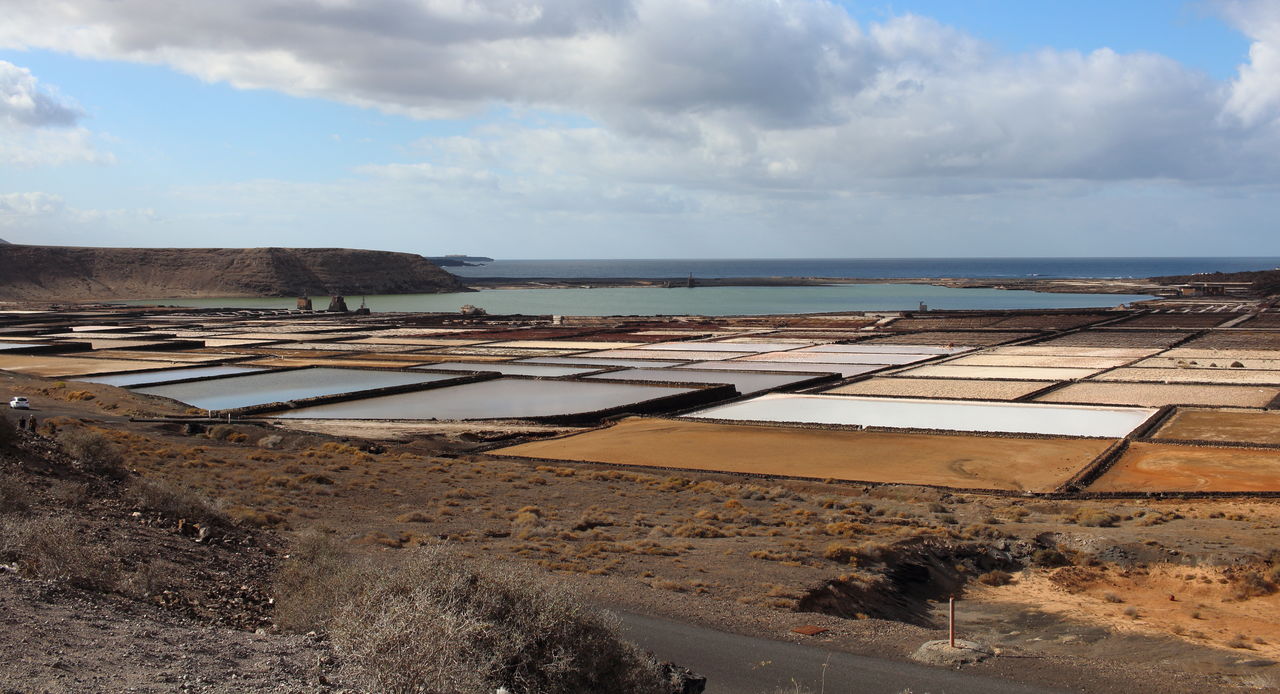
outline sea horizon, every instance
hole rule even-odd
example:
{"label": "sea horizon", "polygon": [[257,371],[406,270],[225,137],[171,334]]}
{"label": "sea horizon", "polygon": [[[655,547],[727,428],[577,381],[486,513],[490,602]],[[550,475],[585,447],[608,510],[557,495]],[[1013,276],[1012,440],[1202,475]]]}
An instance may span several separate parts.
{"label": "sea horizon", "polygon": [[1122,279],[1223,272],[1270,270],[1280,267],[1280,257],[990,257],[950,258],[735,258],[635,259],[497,259],[488,263],[446,269],[464,278],[536,278],[559,279],[681,278],[690,275],[706,278],[771,277],[813,277],[879,279],[914,278],[1005,278]]}

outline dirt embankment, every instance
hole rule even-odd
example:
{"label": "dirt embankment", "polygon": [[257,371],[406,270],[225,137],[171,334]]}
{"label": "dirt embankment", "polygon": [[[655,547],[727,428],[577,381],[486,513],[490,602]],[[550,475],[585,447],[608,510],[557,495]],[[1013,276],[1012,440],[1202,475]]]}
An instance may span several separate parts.
{"label": "dirt embankment", "polygon": [[364,250],[265,248],[235,249],[194,248],[186,249],[110,248],[0,245],[0,300],[64,301],[182,297],[291,296],[309,294],[339,294],[350,295],[468,291],[456,277],[416,254]]}

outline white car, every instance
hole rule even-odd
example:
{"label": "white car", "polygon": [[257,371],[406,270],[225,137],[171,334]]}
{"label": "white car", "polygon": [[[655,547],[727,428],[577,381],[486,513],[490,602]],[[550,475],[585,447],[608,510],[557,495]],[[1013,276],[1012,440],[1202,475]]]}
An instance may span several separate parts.
{"label": "white car", "polygon": [[16,396],[11,399],[9,403],[10,408],[15,409],[29,409],[30,406],[28,398],[20,396]]}

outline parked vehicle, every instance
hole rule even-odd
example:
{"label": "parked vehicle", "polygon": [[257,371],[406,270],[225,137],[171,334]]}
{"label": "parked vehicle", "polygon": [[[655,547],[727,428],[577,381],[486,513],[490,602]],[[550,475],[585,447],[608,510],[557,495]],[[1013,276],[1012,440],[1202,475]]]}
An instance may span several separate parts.
{"label": "parked vehicle", "polygon": [[30,404],[28,398],[20,396],[15,396],[8,402],[11,409],[30,409]]}

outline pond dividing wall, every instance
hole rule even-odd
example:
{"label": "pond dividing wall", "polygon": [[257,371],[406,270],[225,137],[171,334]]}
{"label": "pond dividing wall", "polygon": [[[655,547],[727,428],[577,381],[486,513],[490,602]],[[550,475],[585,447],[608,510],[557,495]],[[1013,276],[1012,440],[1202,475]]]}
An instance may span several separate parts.
{"label": "pond dividing wall", "polygon": [[502,362],[481,363],[471,362],[440,362],[411,367],[415,369],[436,370],[448,370],[472,372],[494,372],[506,375],[519,375],[551,378],[592,373],[608,367],[602,365],[597,367],[585,366],[550,365]]}
{"label": "pond dividing wall", "polygon": [[135,388],[134,392],[170,398],[202,409],[213,410],[233,409],[316,397],[452,379],[458,377],[452,374],[435,374],[424,372],[367,370],[317,367],[254,374],[225,378]]}
{"label": "pond dividing wall", "polygon": [[921,400],[831,395],[768,394],[751,399],[705,409],[686,415],[691,418],[704,419],[844,425],[872,427],[1120,438],[1127,435],[1155,413],[1156,409],[936,400]]}

